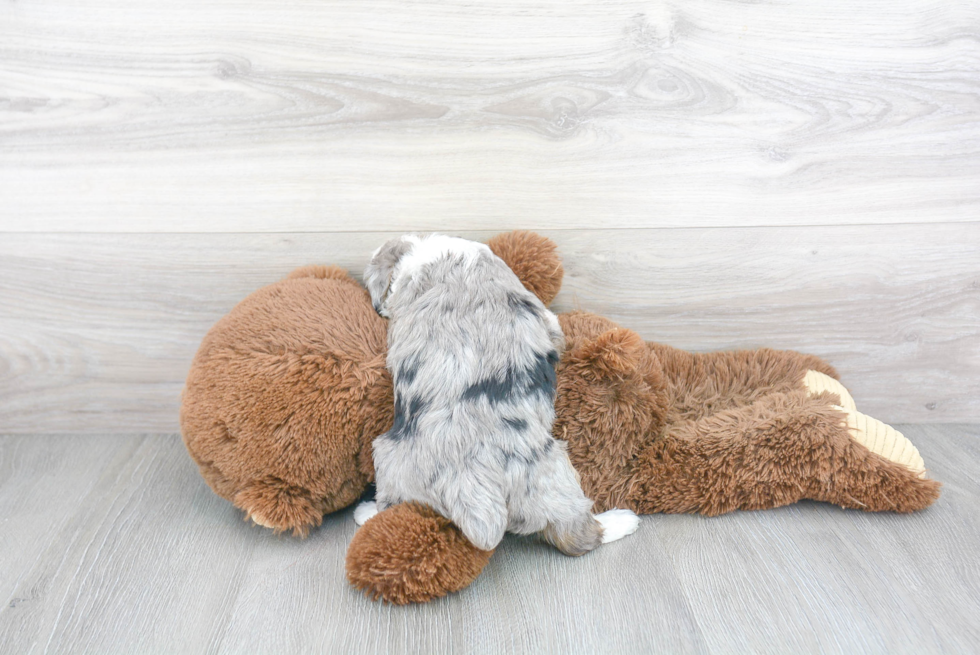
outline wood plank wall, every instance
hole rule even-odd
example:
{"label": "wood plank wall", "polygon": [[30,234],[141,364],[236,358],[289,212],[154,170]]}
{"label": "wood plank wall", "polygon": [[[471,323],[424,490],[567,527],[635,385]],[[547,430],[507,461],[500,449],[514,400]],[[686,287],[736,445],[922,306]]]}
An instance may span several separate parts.
{"label": "wood plank wall", "polygon": [[980,419],[980,4],[967,0],[679,1],[515,0],[414,2],[181,0],[151,6],[119,0],[41,0],[0,5],[0,433],[175,432],[179,393],[191,358],[206,329],[246,294],[306,263],[338,263],[359,272],[371,250],[392,233],[435,229],[481,239],[514,227],[539,230],[559,242],[568,273],[556,309],[582,308],[606,314],[651,339],[695,350],[767,346],[816,352],[836,364],[863,411],[891,422],[954,422]]}

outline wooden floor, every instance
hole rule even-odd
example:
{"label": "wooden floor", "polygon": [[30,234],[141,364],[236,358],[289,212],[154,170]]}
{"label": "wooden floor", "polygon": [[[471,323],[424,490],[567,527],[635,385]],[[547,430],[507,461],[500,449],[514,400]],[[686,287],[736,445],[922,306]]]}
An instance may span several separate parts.
{"label": "wooden floor", "polygon": [[976,652],[980,639],[980,426],[901,426],[920,449],[934,477],[945,483],[942,497],[934,507],[915,515],[867,514],[810,502],[769,511],[736,513],[716,518],[656,515],[645,517],[636,534],[580,559],[567,558],[535,541],[509,536],[476,583],[459,594],[422,606],[392,607],[370,601],[347,585],[343,572],[345,550],[356,528],[349,510],[332,515],[305,541],[276,536],[242,521],[238,512],[206,488],[176,435],[0,437],[0,651],[7,653],[119,652],[530,653],[889,653]]}

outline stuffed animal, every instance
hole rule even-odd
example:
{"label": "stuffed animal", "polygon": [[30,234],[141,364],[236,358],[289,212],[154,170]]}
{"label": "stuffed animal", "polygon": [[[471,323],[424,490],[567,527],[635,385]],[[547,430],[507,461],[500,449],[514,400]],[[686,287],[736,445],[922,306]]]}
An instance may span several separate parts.
{"label": "stuffed animal", "polygon": [[[642,340],[637,334],[593,313],[573,312],[558,316],[568,345],[558,367],[554,435],[567,441],[569,456],[597,513],[618,506],[641,514],[695,512],[710,516],[741,509],[765,509],[810,498],[860,510],[909,512],[930,506],[939,496],[939,483],[926,477],[924,463],[913,445],[893,428],[860,413],[832,367],[815,356],[773,349],[697,354]],[[181,426],[185,444],[208,484],[258,525],[303,536],[325,515],[356,502],[373,478],[371,440],[389,429],[393,420],[392,381],[385,367],[386,323],[374,310],[367,292],[343,270],[335,267],[306,267],[246,298],[208,332],[194,360],[183,395]],[[492,554],[472,546],[454,525],[425,506],[409,503],[393,507],[368,520],[354,535],[347,556],[348,581],[373,597],[396,603],[423,602],[466,587],[480,573]],[[547,306],[560,288],[563,271],[553,242],[532,233],[518,232],[497,236],[487,244]]]}

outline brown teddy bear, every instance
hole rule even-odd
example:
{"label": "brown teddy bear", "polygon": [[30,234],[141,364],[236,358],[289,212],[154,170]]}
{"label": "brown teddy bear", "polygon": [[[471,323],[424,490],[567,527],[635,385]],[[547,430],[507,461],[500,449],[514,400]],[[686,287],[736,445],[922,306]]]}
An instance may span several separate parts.
{"label": "brown teddy bear", "polygon": [[[568,344],[557,373],[555,437],[567,440],[569,455],[597,512],[616,507],[631,509],[639,514],[693,512],[715,515],[738,509],[763,509],[811,498],[861,510],[909,512],[926,507],[938,498],[940,483],[926,478],[923,462],[910,442],[889,426],[860,414],[832,368],[817,357],[788,351],[763,350],[696,354],[642,340],[637,334],[593,313],[571,312],[559,316]],[[251,294],[210,330],[196,355],[186,384],[180,418],[184,442],[209,485],[259,525],[303,536],[327,514],[355,503],[373,479],[371,442],[393,422],[393,385],[385,367],[386,321],[376,314],[366,291],[341,268],[316,266],[297,269],[286,279]],[[467,586],[481,571],[492,553],[474,548],[450,522],[426,507],[405,503],[378,514],[356,532],[347,556],[349,582],[372,595],[396,603],[423,602]],[[497,236],[487,244],[547,306],[559,291],[563,270],[553,242],[530,232],[516,232]]]}

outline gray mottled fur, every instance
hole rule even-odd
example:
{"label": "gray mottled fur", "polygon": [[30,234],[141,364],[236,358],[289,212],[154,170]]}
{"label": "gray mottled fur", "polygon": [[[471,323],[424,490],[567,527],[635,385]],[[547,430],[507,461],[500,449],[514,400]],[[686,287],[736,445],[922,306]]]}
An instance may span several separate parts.
{"label": "gray mottled fur", "polygon": [[[553,438],[555,367],[565,342],[557,318],[522,284],[506,264],[482,244],[439,236],[394,238],[376,251],[364,275],[376,309],[390,319],[387,364],[394,378],[396,417],[392,429],[374,441],[378,510],[409,500],[423,502],[453,521],[476,547],[494,549],[506,531],[522,534],[539,533],[567,554],[582,554],[600,544],[603,529],[590,513],[592,502],[585,497],[563,442]],[[422,251],[429,255],[418,265]]]}

